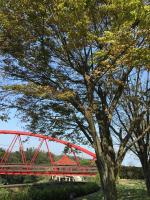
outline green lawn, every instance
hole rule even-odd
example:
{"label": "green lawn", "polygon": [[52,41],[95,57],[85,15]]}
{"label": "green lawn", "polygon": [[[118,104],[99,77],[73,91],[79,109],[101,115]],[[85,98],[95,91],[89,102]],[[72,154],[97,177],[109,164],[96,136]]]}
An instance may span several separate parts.
{"label": "green lawn", "polygon": [[[120,182],[118,186],[118,194],[119,200],[150,200],[150,196],[149,198],[146,193],[146,189],[143,181],[131,180],[120,180]],[[85,196],[81,198],[77,198],[76,200],[103,200],[102,193],[100,192],[96,192],[98,193],[94,193],[87,196]]]}

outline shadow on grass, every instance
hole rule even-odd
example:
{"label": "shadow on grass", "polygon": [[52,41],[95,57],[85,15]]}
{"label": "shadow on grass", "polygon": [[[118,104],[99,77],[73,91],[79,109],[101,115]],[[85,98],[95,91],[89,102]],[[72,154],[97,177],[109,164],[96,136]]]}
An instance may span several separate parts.
{"label": "shadow on grass", "polygon": [[[146,190],[144,184],[141,182],[137,182],[137,185],[135,181],[128,181],[128,182],[124,184],[118,185],[118,200],[150,200],[150,197],[147,196]],[[102,200],[104,199],[101,191],[98,192],[93,194],[90,194],[90,195],[75,199],[78,200]]]}
{"label": "shadow on grass", "polygon": [[132,200],[130,199],[135,200],[150,200],[150,197],[147,196],[146,191],[145,189],[141,187],[142,188],[136,188],[138,187],[133,188],[125,186],[119,186],[118,189],[118,194],[119,200]]}

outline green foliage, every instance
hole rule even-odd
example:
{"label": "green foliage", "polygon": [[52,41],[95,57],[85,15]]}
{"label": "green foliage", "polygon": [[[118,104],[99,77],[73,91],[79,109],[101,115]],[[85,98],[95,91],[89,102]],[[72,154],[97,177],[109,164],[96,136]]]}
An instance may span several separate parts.
{"label": "green foliage", "polygon": [[32,187],[28,189],[26,189],[22,192],[15,193],[11,194],[9,191],[0,189],[0,194],[3,193],[3,194],[4,195],[0,196],[0,200],[41,200],[64,200],[69,199],[72,194],[75,197],[81,196],[87,194],[98,191],[99,190],[99,186],[97,184],[93,183],[81,183],[77,184],[72,183],[68,184],[63,183],[63,186],[61,182],[61,184],[57,184],[53,183],[55,184],[50,184],[37,187],[39,188]]}
{"label": "green foliage", "polygon": [[[39,1],[33,0],[9,1],[0,0],[0,19],[1,23],[0,36],[0,48],[4,64],[0,69],[6,77],[10,77],[14,80],[22,80],[17,84],[9,84],[2,88],[6,91],[12,91],[17,98],[12,98],[13,104],[26,116],[22,118],[28,123],[31,130],[41,130],[46,133],[55,124],[51,131],[58,132],[58,135],[62,133],[66,127],[71,133],[75,132],[78,139],[83,142],[82,138],[80,135],[81,130],[78,126],[74,115],[80,116],[78,121],[88,123],[87,116],[82,117],[85,113],[87,105],[92,105],[90,106],[94,113],[100,111],[102,103],[96,94],[91,104],[89,104],[88,88],[92,88],[91,94],[96,93],[98,87],[101,86],[103,91],[113,99],[115,92],[120,84],[125,85],[121,75],[131,68],[149,67],[148,63],[149,59],[149,50],[148,46],[149,36],[149,5],[145,4],[139,0],[130,0],[126,1],[120,0],[100,2],[95,0],[85,0],[81,1],[63,0],[52,1],[52,0]],[[108,114],[105,109],[105,114],[110,116],[111,120],[112,113]]]}
{"label": "green foliage", "polygon": [[97,174],[94,180],[97,184],[100,184],[100,176],[97,172]]}
{"label": "green foliage", "polygon": [[141,167],[127,166],[122,166],[120,172],[119,176],[120,176],[121,179],[144,179],[143,172]]}
{"label": "green foliage", "polygon": [[0,200],[9,200],[11,197],[10,191],[9,193],[6,189],[0,189]]}
{"label": "green foliage", "polygon": [[0,120],[5,121],[5,123],[8,119],[8,116],[5,114],[1,114],[0,116]]}
{"label": "green foliage", "polygon": [[33,183],[37,182],[38,178],[34,176],[25,176],[23,182],[24,183]]}

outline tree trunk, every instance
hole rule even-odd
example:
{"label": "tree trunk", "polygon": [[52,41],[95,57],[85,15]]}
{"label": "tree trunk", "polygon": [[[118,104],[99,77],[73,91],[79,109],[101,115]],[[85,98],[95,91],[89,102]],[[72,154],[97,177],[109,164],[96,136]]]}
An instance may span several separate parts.
{"label": "tree trunk", "polygon": [[[101,138],[98,137],[97,134],[94,134],[94,146],[96,154],[97,162],[97,167],[100,175],[101,181],[101,186],[103,191],[104,199],[105,200],[117,200],[117,196],[116,179],[116,166],[118,166],[116,162],[116,155],[114,150],[113,145],[111,134],[109,129],[109,125],[110,123],[106,113],[104,113],[103,116],[103,118],[101,122],[100,130],[101,134]],[[102,119],[100,118],[96,117],[100,120]],[[105,110],[105,105],[103,109]]]}
{"label": "tree trunk", "polygon": [[108,162],[106,161],[106,157],[105,159],[99,158],[97,160],[97,165],[101,180],[101,185],[103,192],[104,196],[104,200],[117,200],[117,194],[116,181],[115,174],[114,172],[115,170],[113,166],[114,165],[108,164],[110,161]]}
{"label": "tree trunk", "polygon": [[144,161],[146,162],[141,162],[142,164],[143,172],[145,180],[145,182],[147,190],[148,195],[150,196],[150,166],[149,161]]}
{"label": "tree trunk", "polygon": [[150,196],[150,171],[146,172],[148,173],[144,173],[145,180],[146,184],[147,190],[148,195]]}

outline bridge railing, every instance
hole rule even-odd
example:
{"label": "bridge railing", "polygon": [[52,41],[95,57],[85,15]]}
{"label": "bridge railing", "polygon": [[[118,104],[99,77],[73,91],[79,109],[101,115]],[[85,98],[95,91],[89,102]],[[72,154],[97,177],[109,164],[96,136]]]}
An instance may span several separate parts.
{"label": "bridge railing", "polygon": [[94,166],[87,167],[85,166],[53,166],[37,165],[30,166],[32,165],[24,165],[9,164],[5,165],[0,165],[0,174],[34,174],[45,174],[49,175],[54,174],[69,174],[80,175],[78,174],[87,175],[95,175],[97,172],[97,168]]}

